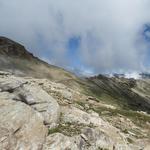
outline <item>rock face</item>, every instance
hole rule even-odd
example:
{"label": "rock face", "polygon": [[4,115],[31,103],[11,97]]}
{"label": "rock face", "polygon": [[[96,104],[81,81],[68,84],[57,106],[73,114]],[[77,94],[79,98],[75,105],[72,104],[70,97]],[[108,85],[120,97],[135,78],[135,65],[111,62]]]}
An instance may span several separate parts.
{"label": "rock face", "polygon": [[121,134],[117,129],[112,126],[107,122],[102,120],[98,115],[99,114],[94,113],[90,114],[80,110],[74,107],[66,108],[65,106],[62,111],[63,113],[62,118],[63,122],[68,123],[81,125],[81,124],[85,127],[81,130],[81,134],[80,136],[89,144],[91,149],[93,148],[97,148],[101,147],[102,148],[113,149],[113,147],[118,147],[119,144],[120,148],[122,146],[128,148],[129,148],[125,141],[124,137]]}
{"label": "rock face", "polygon": [[56,100],[45,92],[44,90],[39,87],[35,85],[23,85],[22,87],[18,88],[15,92],[15,94],[17,94],[18,99],[16,98],[17,100],[22,101],[27,104],[31,106],[32,108],[41,113],[44,119],[44,123],[47,125],[52,126],[50,127],[56,126],[57,122],[58,122],[60,113],[60,109],[58,104]]}
{"label": "rock face", "polygon": [[47,134],[47,130],[45,126],[43,124],[43,120],[42,116],[38,113],[36,112],[28,106],[23,103],[10,100],[6,100],[0,99],[0,149],[4,150],[7,149],[13,149],[11,150],[20,149],[29,150],[34,149],[36,150],[41,149],[44,142]]}
{"label": "rock face", "polygon": [[36,84],[30,82],[24,78],[16,77],[12,75],[6,73],[1,72],[0,81],[0,134],[1,132],[0,139],[0,149],[23,149],[32,150],[30,149],[37,150],[42,149],[46,136],[48,132],[46,125],[50,128],[54,128],[57,124],[59,120],[60,110],[59,106],[56,100]]}
{"label": "rock face", "polygon": [[28,83],[28,81],[19,77],[17,78],[13,76],[9,76],[6,80],[3,78],[0,79],[0,84],[1,96],[4,98],[11,98],[15,101],[20,101],[28,105],[40,113],[43,117],[44,123],[47,124],[52,127],[56,126],[57,123],[59,118],[60,113],[60,109],[58,104],[57,101],[46,92],[37,85],[35,84],[31,85],[31,83]]}
{"label": "rock face", "polygon": [[26,48],[22,45],[12,40],[5,37],[0,37],[0,70],[8,72],[12,72],[14,74],[21,76],[27,76],[39,78],[45,78],[53,80],[75,79],[77,78],[71,73],[60,68],[49,64],[39,59],[33,55],[33,54],[26,50]]}
{"label": "rock face", "polygon": [[25,58],[29,60],[36,58],[30,53],[25,50],[25,47],[20,44],[9,39],[4,37],[0,37],[0,54],[8,56],[12,56],[11,57],[13,56],[23,58]]}
{"label": "rock face", "polygon": [[62,150],[70,149],[73,150],[77,150],[79,149],[77,145],[73,140],[72,138],[62,135],[64,134],[58,133],[54,133],[56,134],[49,135],[46,140],[46,142],[43,147],[43,150],[55,150],[53,149]]}
{"label": "rock face", "polygon": [[[5,150],[77,150],[99,150],[103,149],[114,150],[138,150],[144,148],[149,148],[150,139],[148,137],[150,121],[149,114],[137,112],[133,115],[140,115],[140,118],[146,118],[144,129],[137,125],[124,114],[117,110],[117,108],[100,102],[95,98],[84,94],[69,88],[62,84],[53,82],[46,79],[39,79],[28,77],[18,77],[10,73],[1,71],[0,74],[0,149]],[[118,113],[114,116],[110,114],[115,111]]]}

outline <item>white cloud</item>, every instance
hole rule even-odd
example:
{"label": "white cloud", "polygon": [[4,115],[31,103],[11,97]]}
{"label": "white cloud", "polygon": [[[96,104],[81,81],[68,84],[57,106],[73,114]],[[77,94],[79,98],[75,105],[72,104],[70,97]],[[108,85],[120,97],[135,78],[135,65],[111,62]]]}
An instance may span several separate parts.
{"label": "white cloud", "polygon": [[136,72],[131,72],[133,73],[129,73],[125,74],[125,78],[129,78],[130,80],[130,78],[139,79],[141,78],[140,74]]}
{"label": "white cloud", "polygon": [[[69,38],[73,36],[80,36],[81,38],[80,55],[84,65],[90,68],[96,72],[127,71],[136,70],[138,71],[144,69],[144,61],[146,54],[147,45],[143,40],[140,33],[145,23],[150,22],[150,4],[149,0],[42,0],[12,0],[14,1],[6,0],[0,0],[0,16],[1,20],[0,27],[0,34],[10,37],[23,43],[31,50],[45,59],[49,59],[53,56],[54,63],[59,64],[68,65],[69,63],[66,57],[66,44]],[[42,42],[44,48],[40,48]]]}

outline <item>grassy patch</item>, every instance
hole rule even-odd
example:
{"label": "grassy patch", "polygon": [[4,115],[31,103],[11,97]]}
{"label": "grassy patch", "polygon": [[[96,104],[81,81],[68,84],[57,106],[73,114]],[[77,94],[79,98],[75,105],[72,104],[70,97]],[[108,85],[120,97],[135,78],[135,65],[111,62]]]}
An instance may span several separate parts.
{"label": "grassy patch", "polygon": [[127,141],[132,144],[134,141],[130,138],[128,136]]}
{"label": "grassy patch", "polygon": [[85,103],[80,101],[76,101],[76,103],[84,108],[85,108]]}
{"label": "grassy patch", "polygon": [[114,116],[120,115],[119,114],[128,118],[132,120],[134,124],[135,123],[137,125],[142,127],[145,126],[145,123],[148,122],[150,123],[150,116],[147,116],[143,114],[141,114],[135,111],[129,110],[116,109],[112,109],[104,107],[97,107],[99,108],[94,108],[92,109],[101,115],[103,115],[102,111],[103,112],[106,111],[111,112],[105,115]]}
{"label": "grassy patch", "polygon": [[128,130],[126,129],[125,129],[122,131],[126,134],[128,134]]}
{"label": "grassy patch", "polygon": [[59,131],[59,127],[55,127],[57,128],[49,129],[48,131],[48,135],[51,134],[60,132]]}
{"label": "grassy patch", "polygon": [[80,134],[81,133],[81,129],[84,127],[81,125],[77,125],[69,123],[64,123],[66,124],[59,124],[59,126],[53,129],[49,129],[49,130],[48,134],[59,133],[61,133],[67,136],[71,136]]}
{"label": "grassy patch", "polygon": [[[83,94],[85,94],[85,95],[94,97],[99,101],[103,102],[110,105],[111,104],[116,107],[121,108],[126,108],[124,107],[128,108],[128,105],[126,101],[122,95],[122,97],[114,93],[112,94],[114,95],[112,95],[106,91],[100,88],[95,85],[94,86],[88,85],[85,86],[87,87],[83,86],[82,87],[84,90]],[[91,83],[92,85],[92,82]]]}
{"label": "grassy patch", "polygon": [[100,147],[96,150],[110,150],[106,148],[100,148]]}

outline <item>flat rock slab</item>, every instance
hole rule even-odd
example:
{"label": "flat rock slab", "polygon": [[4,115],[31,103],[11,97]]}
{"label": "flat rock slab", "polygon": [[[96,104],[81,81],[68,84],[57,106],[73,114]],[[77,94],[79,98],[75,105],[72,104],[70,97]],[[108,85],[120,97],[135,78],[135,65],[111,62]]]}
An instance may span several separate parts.
{"label": "flat rock slab", "polygon": [[10,100],[6,100],[0,99],[0,149],[5,150],[11,149],[12,150],[22,149],[23,150],[37,150],[41,149],[45,140],[45,138],[47,134],[47,130],[46,128],[43,124],[43,119],[41,115],[28,106],[23,103]]}
{"label": "flat rock slab", "polygon": [[50,135],[46,138],[46,142],[43,146],[43,150],[79,150],[77,144],[75,143],[74,142],[71,137],[66,136],[60,133],[56,133],[51,135]]}
{"label": "flat rock slab", "polygon": [[[106,147],[107,144],[113,147],[113,144],[116,148],[118,147],[122,148],[124,150],[128,150],[129,146],[128,148],[127,142],[118,129],[109,124],[107,121],[105,121],[95,114],[90,114],[79,109],[75,107],[71,106],[67,107],[63,107],[61,108],[62,114],[62,118],[61,118],[64,123],[68,123],[80,125],[81,124],[85,126],[86,127],[91,127],[94,129],[88,129],[82,132],[85,134],[83,135],[87,134],[87,139],[89,135],[89,137],[92,137],[89,141],[93,140],[94,143],[94,140],[96,144],[96,141],[98,145],[103,145],[103,143]],[[104,148],[108,149],[106,148],[110,149],[107,147]],[[88,132],[89,130],[89,134]],[[95,131],[96,130],[98,131]]]}
{"label": "flat rock slab", "polygon": [[55,127],[57,124],[59,120],[60,113],[60,109],[58,104],[56,100],[39,86],[35,83],[34,85],[32,82],[32,77],[30,80],[24,78],[12,76],[3,76],[5,77],[0,76],[0,98],[5,99],[10,99],[16,101],[20,101],[31,107],[36,111],[42,114],[42,115],[44,119],[44,124],[49,125],[49,127]]}

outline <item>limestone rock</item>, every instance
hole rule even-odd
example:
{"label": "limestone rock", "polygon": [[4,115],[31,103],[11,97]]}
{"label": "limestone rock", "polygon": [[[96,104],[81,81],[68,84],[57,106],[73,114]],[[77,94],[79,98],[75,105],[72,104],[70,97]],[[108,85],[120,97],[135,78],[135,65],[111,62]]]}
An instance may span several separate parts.
{"label": "limestone rock", "polygon": [[[131,149],[135,150],[144,148],[149,149],[149,141],[146,133],[147,130],[141,130],[141,128],[136,128],[143,133],[138,136],[137,130],[130,131],[131,127],[136,127],[133,122],[129,120],[127,122],[127,117],[117,113],[116,117],[105,113],[96,113],[99,111],[96,111],[99,107],[113,109],[113,108],[94,99],[86,100],[87,96],[82,93],[76,93],[78,92],[62,84],[53,82],[46,79],[37,79],[29,77],[17,77],[11,74],[0,72],[0,149],[23,150],[96,150],[100,149],[119,150],[127,150]],[[48,137],[47,134],[48,127],[50,131]],[[82,109],[78,106],[83,106],[83,109]],[[136,139],[141,136],[140,140]],[[127,132],[124,131],[127,127]],[[146,137],[144,140],[142,136]]]}
{"label": "limestone rock", "polygon": [[0,91],[4,92],[2,91],[6,92],[6,91],[11,93],[17,88],[21,86],[27,82],[25,79],[17,77],[11,76],[7,76],[9,77],[5,76],[3,77],[2,75],[0,78]]}
{"label": "limestone rock", "polygon": [[145,150],[149,150],[150,148],[150,144],[148,145],[143,149]]}
{"label": "limestone rock", "polygon": [[34,85],[24,85],[23,87],[16,90],[16,93],[20,96],[20,100],[24,100],[25,102],[26,103],[39,112],[43,115],[45,124],[49,124],[51,127],[55,126],[58,122],[59,121],[60,109],[58,104],[57,101],[46,92],[38,86]]}
{"label": "limestone rock", "polygon": [[130,149],[127,145],[115,144],[111,138],[99,129],[94,129],[87,127],[85,127],[80,135],[77,135],[72,137],[66,136],[60,133],[55,133],[51,135],[50,135],[46,138],[46,142],[43,147],[43,150],[67,150],[65,149],[74,150],[96,150],[101,149],[116,150],[120,150],[120,149],[124,150],[128,150]]}
{"label": "limestone rock", "polygon": [[47,130],[45,126],[43,124],[43,120],[40,114],[36,112],[31,108],[23,103],[10,100],[4,100],[0,99],[0,149],[5,150],[9,149],[14,150],[18,149],[27,150],[37,150],[41,149],[44,142],[47,134]]}
{"label": "limestone rock", "polygon": [[62,135],[64,134],[59,133],[55,133],[55,134],[50,135],[46,138],[46,142],[43,147],[43,150],[79,150],[77,145],[78,144],[74,143],[73,139],[67,136]]}
{"label": "limestone rock", "polygon": [[109,135],[106,134],[97,128],[98,129],[94,129],[87,127],[83,129],[82,134],[83,135],[85,136],[84,139],[82,135],[82,137],[84,140],[88,145],[91,150],[94,149],[102,148],[105,149],[113,149],[114,144],[115,144],[111,139],[109,136]]}
{"label": "limestone rock", "polygon": [[93,124],[94,126],[98,126],[102,125],[103,121],[104,122],[100,117],[94,116],[91,114],[89,114],[75,107],[62,107],[62,115],[63,113],[62,117],[64,122],[77,123],[88,125]]}
{"label": "limestone rock", "polygon": [[[94,141],[98,140],[100,144],[100,142],[105,143],[106,146],[107,144],[112,146],[113,145],[109,143],[113,143],[116,147],[125,147],[125,150],[129,149],[128,148],[126,139],[122,135],[119,130],[111,125],[106,121],[102,120],[101,118],[94,114],[89,114],[77,108],[70,106],[72,107],[62,107],[62,121],[66,123],[79,124],[81,124],[85,126],[86,127],[91,127],[95,130],[96,129],[97,131],[92,131],[92,128],[91,130],[94,138],[96,136],[98,137],[95,140],[93,137],[93,141]],[[99,132],[104,134],[95,135]],[[102,140],[103,138],[109,140]],[[105,142],[108,141],[110,142]]]}
{"label": "limestone rock", "polygon": [[31,84],[31,80],[19,77],[11,76],[7,77],[7,76],[0,78],[0,88],[1,90],[0,97],[4,99],[8,99],[9,98],[16,101],[20,101],[28,105],[33,108],[37,111],[41,113],[44,119],[44,123],[49,125],[50,127],[54,127],[58,123],[60,112],[59,106],[56,100],[45,91],[39,86],[36,84]]}

